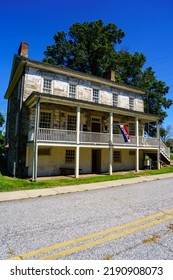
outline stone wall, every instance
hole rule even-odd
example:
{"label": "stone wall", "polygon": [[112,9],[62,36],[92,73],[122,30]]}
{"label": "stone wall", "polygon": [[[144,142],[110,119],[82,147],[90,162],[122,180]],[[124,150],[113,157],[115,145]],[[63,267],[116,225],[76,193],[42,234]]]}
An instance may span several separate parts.
{"label": "stone wall", "polygon": [[118,102],[117,107],[129,109],[129,97],[133,98],[134,102],[134,110],[142,112],[144,111],[144,104],[143,99],[141,95],[134,94],[127,91],[117,90],[114,88],[100,84],[92,83],[92,82],[79,79],[65,76],[61,75],[57,75],[50,73],[41,71],[37,69],[30,68],[26,68],[25,80],[24,91],[24,95],[23,99],[25,100],[33,91],[42,92],[43,78],[47,78],[52,80],[52,94],[65,97],[69,97],[69,84],[73,84],[76,85],[76,98],[82,100],[93,102],[93,98],[92,96],[94,87],[99,90],[99,103],[101,104],[113,106],[113,93],[117,92],[118,96]]}

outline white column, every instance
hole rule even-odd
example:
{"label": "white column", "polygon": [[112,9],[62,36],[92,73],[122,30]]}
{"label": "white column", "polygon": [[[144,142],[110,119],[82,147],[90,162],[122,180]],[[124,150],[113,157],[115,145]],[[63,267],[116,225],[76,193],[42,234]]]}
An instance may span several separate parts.
{"label": "white column", "polygon": [[76,124],[77,138],[76,140],[77,142],[78,145],[80,141],[80,106],[77,106],[77,119]]}
{"label": "white column", "polygon": [[135,125],[136,123],[135,127],[136,133],[136,147],[137,145],[136,152],[136,172],[140,171],[139,170],[139,147],[138,149],[139,145],[139,123],[138,116],[136,116],[136,120]]}
{"label": "white column", "polygon": [[157,168],[160,169],[160,126],[158,121],[156,122],[157,132],[157,137],[158,143],[157,158]]}
{"label": "white column", "polygon": [[113,140],[113,114],[114,113],[110,112],[110,123],[109,121],[110,125],[109,131],[110,135],[110,139],[109,154],[109,174],[112,175],[112,169],[113,153],[113,146],[112,148]]}
{"label": "white column", "polygon": [[136,151],[136,172],[140,171],[139,170],[139,148],[137,148]]}
{"label": "white column", "polygon": [[75,178],[79,178],[79,154],[80,156],[79,150],[79,146],[76,147],[75,156]]}
{"label": "white column", "polygon": [[80,150],[79,146],[80,140],[80,106],[77,106],[77,119],[76,128],[77,134],[76,138],[77,136],[76,141],[77,143],[75,157],[75,177],[78,178],[79,178],[79,160]]}
{"label": "white column", "polygon": [[40,97],[37,98],[36,106],[35,117],[34,134],[33,152],[33,157],[32,174],[32,181],[35,181],[37,178],[37,173],[38,157],[38,146],[37,142],[38,132],[39,123],[40,107]]}
{"label": "white column", "polygon": [[138,116],[136,116],[136,127],[135,128],[136,132],[136,136],[137,142],[136,141],[137,144],[137,148],[139,145],[139,123]]}

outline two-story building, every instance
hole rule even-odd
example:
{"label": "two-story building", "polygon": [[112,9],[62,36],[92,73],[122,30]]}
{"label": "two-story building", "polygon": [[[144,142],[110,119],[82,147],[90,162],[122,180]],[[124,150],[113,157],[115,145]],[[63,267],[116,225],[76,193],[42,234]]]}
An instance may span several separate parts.
{"label": "two-story building", "polygon": [[[8,100],[8,108],[6,132],[7,146],[7,164],[9,172],[19,177],[30,177],[34,180],[39,176],[45,176],[74,173],[75,177],[79,177],[79,174],[94,173],[110,173],[121,170],[138,170],[144,168],[145,155],[152,155],[159,169],[161,156],[169,162],[169,152],[159,138],[159,116],[144,113],[144,103],[143,99],[145,92],[136,88],[114,82],[114,71],[110,71],[106,78],[102,78],[72,70],[67,68],[36,61],[28,58],[28,44],[23,42],[20,46],[18,53],[14,57],[9,85],[5,95]],[[147,122],[156,122],[157,133],[155,138],[145,137],[144,128]]]}

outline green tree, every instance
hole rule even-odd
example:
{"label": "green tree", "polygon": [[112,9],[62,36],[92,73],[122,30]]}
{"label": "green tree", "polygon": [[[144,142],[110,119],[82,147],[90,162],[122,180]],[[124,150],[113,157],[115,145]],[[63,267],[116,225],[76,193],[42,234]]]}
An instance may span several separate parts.
{"label": "green tree", "polygon": [[100,76],[109,68],[112,63],[113,58],[116,52],[115,47],[116,44],[120,44],[122,39],[126,34],[114,24],[110,23],[104,27],[103,20],[97,20],[99,21],[92,22],[76,23],[71,26],[67,35],[65,32],[57,32],[54,36],[55,45],[48,46],[44,53],[46,57],[42,61],[54,64],[67,66],[72,69]]}
{"label": "green tree", "polygon": [[[155,114],[161,116],[161,123],[167,115],[164,109],[168,109],[173,103],[172,100],[166,98],[169,89],[165,82],[157,80],[155,73],[151,67],[144,69],[146,58],[144,54],[137,52],[132,54],[126,50],[117,51],[116,48],[122,41],[125,35],[124,31],[118,29],[115,24],[111,23],[104,25],[102,19],[94,22],[75,23],[70,28],[68,34],[62,31],[55,34],[54,37],[55,44],[48,46],[44,53],[46,57],[42,60],[45,62],[68,67],[75,70],[99,76],[103,76],[104,73],[111,69],[115,69],[115,80],[118,82],[138,87],[146,91],[145,102],[145,112]],[[151,133],[153,136],[154,130],[152,124],[151,127]]]}

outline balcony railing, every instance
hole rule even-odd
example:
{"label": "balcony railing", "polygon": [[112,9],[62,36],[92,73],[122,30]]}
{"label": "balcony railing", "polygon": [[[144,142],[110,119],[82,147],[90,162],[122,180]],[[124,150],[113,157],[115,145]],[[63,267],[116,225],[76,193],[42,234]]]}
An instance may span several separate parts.
{"label": "balcony railing", "polygon": [[39,128],[38,131],[38,139],[39,141],[50,142],[65,142],[76,143],[77,132],[72,130],[65,130],[51,129]]}
{"label": "balcony railing", "polygon": [[85,132],[81,131],[80,134],[80,143],[86,144],[90,143],[97,144],[109,144],[110,140],[110,134],[108,133],[101,133]]}
{"label": "balcony railing", "polygon": [[[77,143],[77,132],[72,130],[51,129],[43,128],[39,128],[38,131],[38,135],[37,140],[42,142],[51,143],[73,143],[73,144]],[[79,139],[80,144],[84,144],[89,145],[87,144],[102,145],[109,145],[110,141],[110,134],[108,133],[103,133],[89,132],[81,131],[80,130]],[[137,137],[135,136],[131,136],[131,141],[129,142],[124,142],[123,136],[120,134],[114,134],[113,137],[113,145],[127,146],[131,146],[136,147],[137,145]],[[139,146],[154,147],[158,148],[159,146],[159,142],[157,138],[146,138],[139,136]],[[29,131],[28,136],[28,141],[31,142],[34,140],[34,131],[33,129]],[[167,152],[166,147],[162,145],[162,150],[163,148],[167,154]]]}

